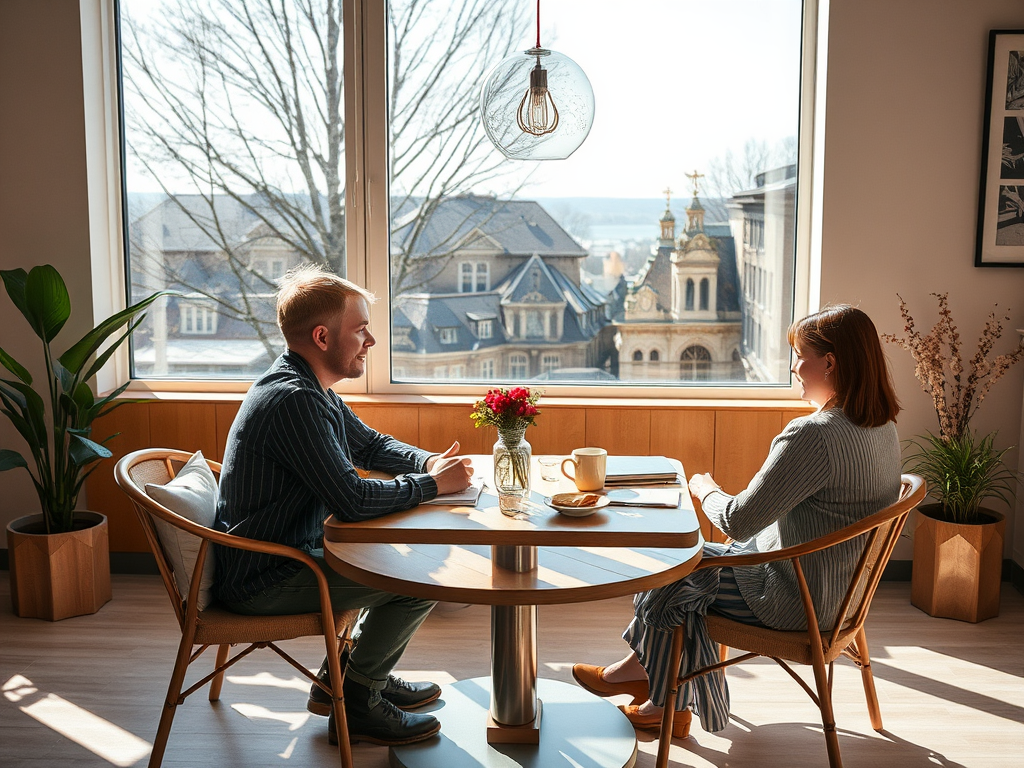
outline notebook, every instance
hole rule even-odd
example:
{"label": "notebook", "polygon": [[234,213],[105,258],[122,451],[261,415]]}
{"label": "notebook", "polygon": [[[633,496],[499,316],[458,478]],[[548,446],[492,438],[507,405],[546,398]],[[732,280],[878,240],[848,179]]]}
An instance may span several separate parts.
{"label": "notebook", "polygon": [[607,457],[606,474],[606,485],[642,484],[655,483],[673,483],[678,482],[677,468],[668,458],[661,456],[611,456]]}
{"label": "notebook", "polygon": [[678,508],[681,500],[681,490],[669,488],[615,488],[607,491],[606,495],[610,500],[611,506],[643,507]]}

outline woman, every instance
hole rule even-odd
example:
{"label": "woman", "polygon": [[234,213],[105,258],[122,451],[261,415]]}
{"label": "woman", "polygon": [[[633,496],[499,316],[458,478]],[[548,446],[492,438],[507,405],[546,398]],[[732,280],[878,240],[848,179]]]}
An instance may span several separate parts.
{"label": "woman", "polygon": [[[802,388],[802,397],[819,407],[814,414],[793,420],[773,442],[767,460],[745,490],[735,496],[726,495],[709,474],[694,475],[687,485],[711,521],[734,541],[730,545],[707,543],[705,555],[770,551],[809,541],[840,529],[897,501],[900,489],[900,451],[894,422],[899,408],[876,329],[865,313],[848,305],[830,306],[791,325],[787,336],[795,355],[791,370]],[[707,635],[704,617],[709,609],[740,622],[786,630],[806,628],[793,566],[785,561],[755,566],[701,570],[673,584],[635,596],[635,617],[623,635],[634,652],[608,667],[576,664],[572,675],[585,688],[598,695],[632,694],[635,703],[621,708],[636,728],[658,730],[665,697],[672,628],[681,624],[686,628],[681,674],[717,661],[717,648]],[[831,627],[864,544],[863,537],[811,555],[801,561],[822,627]],[[724,675],[720,672],[698,678],[680,690],[672,735],[688,736],[692,707],[706,731],[719,731],[728,724],[729,704]]]}

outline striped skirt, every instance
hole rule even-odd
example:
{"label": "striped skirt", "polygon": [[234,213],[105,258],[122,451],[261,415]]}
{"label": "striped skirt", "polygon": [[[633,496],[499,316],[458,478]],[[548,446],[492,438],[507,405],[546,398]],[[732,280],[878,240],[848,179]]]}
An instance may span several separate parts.
{"label": "striped skirt", "polygon": [[[731,568],[711,568],[698,571],[675,583],[635,595],[634,604],[635,615],[622,636],[633,650],[649,676],[651,702],[663,707],[667,693],[671,655],[672,631],[677,626],[684,625],[684,642],[679,674],[683,676],[696,669],[719,662],[719,648],[708,635],[705,618],[709,610],[740,622],[755,625],[760,624],[740,594]],[[705,731],[714,732],[725,728],[729,720],[729,694],[724,672],[720,670],[689,681],[679,691],[676,706],[679,710],[689,707],[697,714]],[[728,545],[708,542],[704,547],[704,556],[720,555],[728,551]]]}

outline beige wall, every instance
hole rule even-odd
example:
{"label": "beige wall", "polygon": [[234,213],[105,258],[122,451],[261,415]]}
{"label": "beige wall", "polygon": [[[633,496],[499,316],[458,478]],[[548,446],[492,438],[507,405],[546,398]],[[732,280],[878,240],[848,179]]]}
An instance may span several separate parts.
{"label": "beige wall", "polygon": [[[988,29],[1024,27],[1024,7],[1016,0],[830,0],[821,300],[856,302],[872,315],[883,333],[901,330],[895,293],[903,295],[926,328],[934,318],[932,292],[951,291],[951,306],[965,338],[975,337],[994,301],[1011,310],[1011,327],[1024,327],[1024,269],[979,270],[972,266]],[[68,278],[77,317],[91,317],[78,4],[70,0],[3,0],[0,4],[0,264],[5,268],[51,262]],[[999,429],[1002,445],[1013,444],[1020,431],[1023,366],[1019,366],[993,389],[976,422],[980,430]],[[899,425],[904,438],[936,426],[929,399],[918,388],[908,353],[893,348],[890,355],[905,410]],[[30,486],[21,473],[0,475],[0,524],[36,506]],[[5,297],[0,297],[1,345],[20,359],[37,353],[21,319]],[[1018,527],[1015,559],[1024,565],[1024,519]],[[1,424],[0,443],[10,444],[10,427]],[[910,557],[906,547],[896,557]]]}
{"label": "beige wall", "polygon": [[[929,329],[936,318],[934,292],[949,292],[951,308],[969,354],[994,303],[1010,311],[1011,320],[999,352],[1007,351],[1024,323],[1024,268],[977,269],[973,265],[988,30],[1024,28],[1024,7],[1019,0],[832,0],[830,5],[823,203],[821,300],[857,303],[872,316],[881,332],[902,332],[897,293],[906,299],[920,328]],[[996,384],[974,422],[979,431],[999,430],[999,444],[1015,445],[1020,435],[1023,363]],[[897,426],[903,439],[938,427],[930,400],[915,381],[910,353],[892,346],[888,350],[898,392],[905,408]],[[1014,560],[1024,565],[1024,530],[1019,530]],[[894,557],[910,559],[911,549],[904,540]],[[1006,554],[1010,557],[1013,532],[1008,529]],[[1016,467],[1016,450],[1009,460]]]}
{"label": "beige wall", "polygon": [[[0,5],[0,268],[7,269],[50,263],[59,269],[68,285],[73,305],[72,319],[84,326],[92,317],[92,305],[86,172],[79,5],[73,0],[1,0]],[[0,346],[29,368],[35,378],[43,375],[40,342],[3,292],[0,298]],[[0,523],[4,526],[15,517],[40,511],[37,498],[25,471],[17,470],[0,474]],[[20,448],[23,444],[5,417],[0,422],[0,445]],[[56,341],[70,347],[74,331],[65,331]]]}

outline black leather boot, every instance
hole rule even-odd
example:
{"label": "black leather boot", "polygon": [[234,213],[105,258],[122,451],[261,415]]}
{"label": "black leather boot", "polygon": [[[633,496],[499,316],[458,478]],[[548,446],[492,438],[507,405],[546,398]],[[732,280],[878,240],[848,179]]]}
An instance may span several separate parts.
{"label": "black leather boot", "polygon": [[[431,682],[411,683],[389,674],[386,687],[380,692],[383,697],[400,709],[409,710],[423,706],[441,697],[441,687]],[[306,706],[309,712],[322,716],[330,716],[332,704],[330,696],[318,686],[312,684]],[[330,686],[329,671],[325,660],[317,676],[319,680]],[[347,651],[342,651],[340,658],[343,675],[347,667],[348,657]]]}
{"label": "black leather boot", "polygon": [[[354,743],[362,741],[388,746],[396,746],[414,743],[430,738],[440,731],[441,724],[433,715],[407,713],[367,687],[347,679],[343,685],[346,715],[350,741]],[[328,724],[328,736],[331,744],[338,744],[335,720],[332,711]]]}

